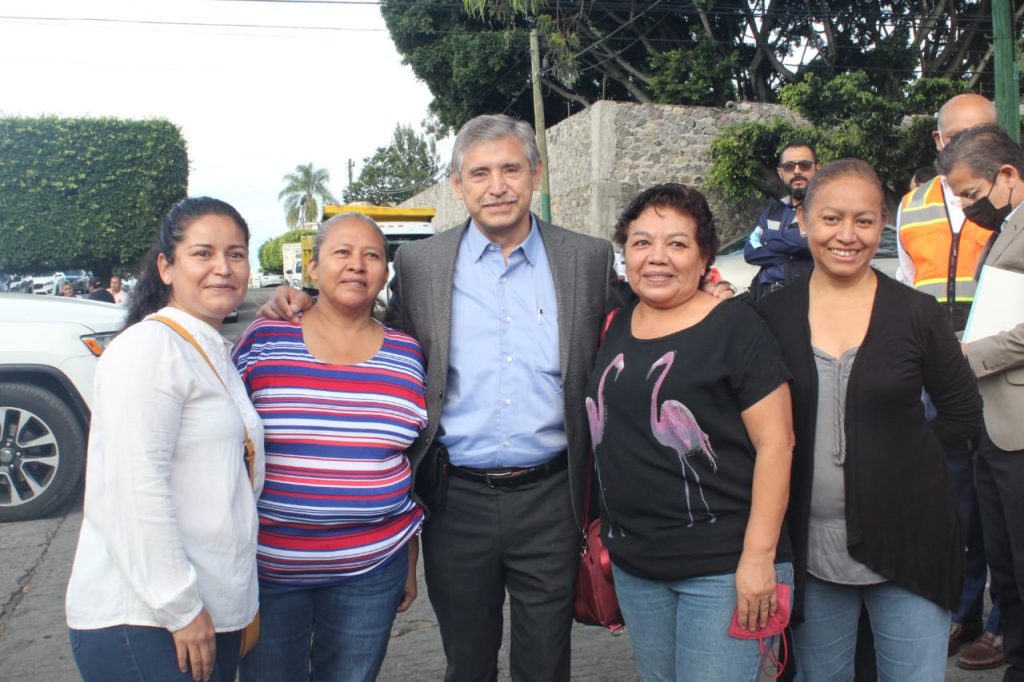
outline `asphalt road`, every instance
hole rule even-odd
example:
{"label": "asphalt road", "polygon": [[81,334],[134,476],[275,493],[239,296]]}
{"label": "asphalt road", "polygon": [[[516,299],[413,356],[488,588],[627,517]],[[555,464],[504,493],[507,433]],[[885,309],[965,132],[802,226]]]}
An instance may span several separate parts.
{"label": "asphalt road", "polygon": [[[64,618],[64,595],[81,521],[81,506],[77,501],[68,511],[50,518],[0,525],[0,682],[65,682],[79,679],[68,643]],[[396,619],[388,654],[379,679],[388,681],[439,680],[443,677],[444,660],[437,628],[420,574],[420,596],[410,610]],[[573,679],[600,682],[631,682],[636,680],[628,636],[615,637],[602,629],[576,625],[573,632]],[[224,325],[224,335],[236,340],[252,320],[256,310],[269,293],[265,290],[253,290],[241,308],[239,322]],[[1002,669],[969,673],[955,667],[954,659],[950,659],[946,679],[952,682],[994,682],[1002,679]],[[502,679],[507,679],[507,634],[500,665]]]}

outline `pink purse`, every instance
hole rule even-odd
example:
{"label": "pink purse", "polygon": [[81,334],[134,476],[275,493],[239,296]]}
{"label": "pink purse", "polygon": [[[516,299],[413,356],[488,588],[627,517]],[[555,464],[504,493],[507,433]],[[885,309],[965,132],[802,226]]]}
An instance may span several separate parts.
{"label": "pink purse", "polygon": [[[738,623],[738,610],[734,610],[728,632],[730,636],[738,639],[759,640],[763,674],[774,679],[778,679],[784,670],[788,656],[788,647],[785,631],[790,621],[792,589],[790,585],[783,583],[776,583],[777,609],[774,615],[770,616],[765,626],[755,630],[748,630],[740,627]],[[772,649],[774,644],[773,638],[781,635],[780,656],[776,657]],[[768,668],[769,664],[775,668],[774,672]]]}

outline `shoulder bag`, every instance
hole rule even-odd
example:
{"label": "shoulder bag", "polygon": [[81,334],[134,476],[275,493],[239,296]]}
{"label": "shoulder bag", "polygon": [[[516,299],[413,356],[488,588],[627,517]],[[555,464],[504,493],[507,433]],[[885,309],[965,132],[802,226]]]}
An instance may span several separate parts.
{"label": "shoulder bag", "polygon": [[[595,474],[594,454],[591,449],[588,462],[583,515],[584,527],[581,540],[579,564],[574,605],[574,619],[581,624],[607,627],[615,635],[620,635],[624,628],[624,624],[614,587],[610,555],[601,538],[601,516],[591,520],[591,489]],[[607,314],[601,334],[601,341],[618,311],[618,307]]]}

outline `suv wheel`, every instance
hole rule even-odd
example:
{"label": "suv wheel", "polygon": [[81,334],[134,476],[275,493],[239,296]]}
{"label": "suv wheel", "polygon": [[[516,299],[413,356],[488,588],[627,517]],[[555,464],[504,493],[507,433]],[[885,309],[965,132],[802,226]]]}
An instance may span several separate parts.
{"label": "suv wheel", "polygon": [[83,429],[68,405],[52,392],[33,385],[17,383],[0,383],[0,493],[0,522],[17,521],[46,515],[66,503],[77,487],[84,469],[85,453],[85,437]]}

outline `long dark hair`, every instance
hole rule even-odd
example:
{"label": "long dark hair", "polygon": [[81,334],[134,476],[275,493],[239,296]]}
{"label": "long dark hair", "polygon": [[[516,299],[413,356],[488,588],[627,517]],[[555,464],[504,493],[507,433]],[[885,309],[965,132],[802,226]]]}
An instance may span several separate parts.
{"label": "long dark hair", "polygon": [[203,196],[186,198],[173,205],[163,219],[158,233],[151,248],[145,257],[142,270],[131,296],[126,326],[130,326],[165,306],[170,298],[171,286],[164,283],[160,276],[157,264],[158,256],[162,253],[169,264],[175,261],[175,248],[181,242],[188,227],[197,220],[208,215],[218,215],[230,218],[236,222],[248,244],[250,235],[247,223],[232,205],[217,199]]}

